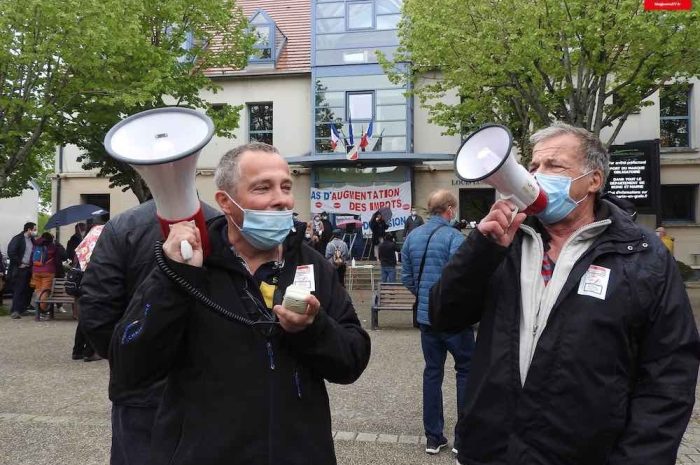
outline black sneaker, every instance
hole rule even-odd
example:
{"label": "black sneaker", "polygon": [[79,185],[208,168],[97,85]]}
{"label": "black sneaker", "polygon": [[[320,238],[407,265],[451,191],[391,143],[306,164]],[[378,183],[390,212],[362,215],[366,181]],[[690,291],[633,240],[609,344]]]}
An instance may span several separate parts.
{"label": "black sneaker", "polygon": [[21,317],[19,313],[17,312],[12,312],[11,314],[11,318],[14,319],[21,319]]}
{"label": "black sneaker", "polygon": [[425,452],[432,455],[439,453],[442,448],[448,445],[448,440],[444,436],[438,440],[427,438],[427,443],[426,447]]}

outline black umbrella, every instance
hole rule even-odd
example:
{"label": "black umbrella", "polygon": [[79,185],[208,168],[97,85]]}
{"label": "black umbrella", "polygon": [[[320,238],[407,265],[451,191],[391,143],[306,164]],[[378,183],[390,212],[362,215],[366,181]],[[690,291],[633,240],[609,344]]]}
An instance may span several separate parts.
{"label": "black umbrella", "polygon": [[388,224],[391,219],[393,215],[393,213],[390,207],[385,206],[380,208],[374,213],[373,218],[376,218],[377,214],[381,214],[383,220]]}
{"label": "black umbrella", "polygon": [[91,218],[97,215],[102,215],[108,213],[108,211],[101,208],[101,207],[90,204],[81,204],[64,208],[58,211],[49,218],[44,228],[49,229],[74,223]]}

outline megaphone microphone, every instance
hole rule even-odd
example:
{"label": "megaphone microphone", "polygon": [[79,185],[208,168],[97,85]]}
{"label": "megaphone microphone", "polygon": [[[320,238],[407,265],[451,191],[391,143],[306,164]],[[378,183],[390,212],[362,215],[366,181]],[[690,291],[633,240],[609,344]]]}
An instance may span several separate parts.
{"label": "megaphone microphone", "polygon": [[473,133],[464,141],[455,158],[455,169],[458,177],[464,181],[471,182],[483,181],[496,189],[504,198],[512,201],[518,209],[513,212],[513,219],[518,210],[527,214],[535,214],[544,210],[547,204],[547,197],[534,178],[523,166],[516,162],[511,154],[512,144],[512,135],[506,127],[494,124],[488,124]]}
{"label": "megaphone microphone", "polygon": [[[197,193],[195,183],[196,167],[198,156],[201,150],[212,138],[214,131],[214,125],[211,119],[205,115],[192,109],[177,107],[165,107],[145,111],[129,116],[112,127],[105,137],[104,144],[107,151],[113,158],[131,165],[145,181],[153,195],[156,206],[156,212],[164,237],[168,236],[172,224],[184,221],[193,221],[199,230],[205,255],[209,255],[210,247],[205,219]],[[186,241],[181,242],[181,253],[184,259],[189,260],[193,252],[191,245]]]}

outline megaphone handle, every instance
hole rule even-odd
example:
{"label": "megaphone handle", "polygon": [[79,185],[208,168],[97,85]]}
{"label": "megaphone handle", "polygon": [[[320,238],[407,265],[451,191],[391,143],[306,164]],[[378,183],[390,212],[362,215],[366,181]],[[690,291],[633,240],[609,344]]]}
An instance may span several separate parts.
{"label": "megaphone handle", "polygon": [[511,217],[508,224],[508,228],[511,226],[516,216],[520,210],[516,205],[515,208],[512,210]]}
{"label": "megaphone handle", "polygon": [[186,240],[182,240],[180,246],[180,250],[182,258],[187,262],[188,261],[193,257],[193,249],[190,243]]}
{"label": "megaphone handle", "polygon": [[501,200],[508,200],[514,205],[508,225],[510,227],[519,211],[526,207],[521,206],[521,202],[513,195],[501,196]]}

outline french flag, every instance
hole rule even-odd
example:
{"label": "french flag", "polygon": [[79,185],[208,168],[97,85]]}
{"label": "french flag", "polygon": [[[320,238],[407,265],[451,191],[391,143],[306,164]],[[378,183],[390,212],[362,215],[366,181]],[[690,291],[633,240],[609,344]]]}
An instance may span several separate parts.
{"label": "french flag", "polygon": [[329,123],[330,128],[331,132],[331,144],[332,150],[335,150],[340,140],[340,136],[336,127],[334,123]]}
{"label": "french flag", "polygon": [[373,121],[370,121],[370,123],[368,127],[367,132],[362,134],[362,137],[359,145],[363,152],[365,149],[368,145],[373,133]]}
{"label": "french flag", "polygon": [[349,120],[349,133],[350,145],[353,146],[354,146],[354,137],[353,133],[352,120],[350,115]]}

